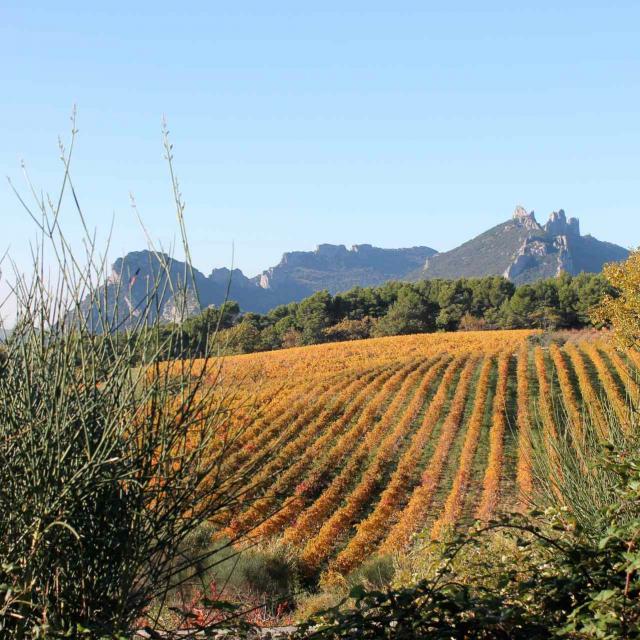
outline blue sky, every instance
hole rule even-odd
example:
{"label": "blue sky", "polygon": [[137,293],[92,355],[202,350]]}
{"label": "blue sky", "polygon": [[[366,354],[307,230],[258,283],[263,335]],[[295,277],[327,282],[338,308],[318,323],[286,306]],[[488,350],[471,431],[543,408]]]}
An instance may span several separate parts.
{"label": "blue sky", "polygon": [[[56,136],[67,135],[72,104],[78,104],[79,138],[73,173],[89,223],[105,233],[114,214],[113,255],[143,247],[144,241],[128,202],[131,190],[153,235],[167,244],[177,233],[159,132],[163,113],[168,119],[185,200],[195,266],[204,270],[229,264],[231,242],[236,242],[236,264],[250,276],[276,263],[284,250],[309,249],[322,242],[396,247],[423,244],[445,251],[509,216],[517,203],[535,209],[540,220],[559,207],[580,218],[583,232],[630,247],[639,244],[638,175],[640,168],[640,3],[636,2],[481,2],[194,2],[61,3],[3,1],[0,5],[0,57],[2,64],[0,171],[21,184],[20,159],[25,158],[35,183],[53,191],[61,176]],[[8,246],[19,263],[26,260],[27,241],[35,233],[4,182],[0,188],[0,253]],[[78,227],[70,215],[67,223],[72,232]]]}

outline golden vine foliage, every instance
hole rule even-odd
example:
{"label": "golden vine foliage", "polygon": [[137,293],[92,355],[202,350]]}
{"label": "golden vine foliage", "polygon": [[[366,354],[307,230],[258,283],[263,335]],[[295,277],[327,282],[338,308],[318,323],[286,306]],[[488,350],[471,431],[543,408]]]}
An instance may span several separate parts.
{"label": "golden vine foliage", "polygon": [[482,520],[489,520],[498,505],[500,483],[504,461],[504,440],[506,425],[507,395],[510,358],[510,353],[502,353],[499,358],[498,365],[498,376],[493,403],[492,423],[490,434],[490,444],[489,457],[483,483],[483,491],[481,501],[476,513],[476,517]]}
{"label": "golden vine foliage", "polygon": [[[486,521],[501,509],[514,507],[509,482],[516,482],[520,508],[534,491],[533,456],[548,455],[555,475],[563,473],[553,442],[564,435],[565,421],[575,447],[580,448],[584,417],[589,414],[598,428],[606,428],[600,396],[622,417],[627,409],[627,397],[640,399],[640,355],[634,351],[624,353],[601,338],[574,336],[545,348],[531,331],[486,331],[404,336],[319,345],[226,358],[210,373],[227,395],[213,400],[210,411],[232,406],[212,447],[224,444],[231,454],[221,463],[236,469],[249,468],[241,504],[214,523],[220,536],[235,539],[248,523],[256,525],[251,540],[276,539],[297,548],[304,569],[328,582],[347,574],[375,554],[404,554],[420,532],[437,536],[476,517]],[[227,422],[237,436],[232,443],[224,441]],[[486,457],[479,455],[479,443],[489,442]],[[511,470],[506,460],[515,460],[516,468]]]}
{"label": "golden vine foliage", "polygon": [[448,416],[445,419],[435,451],[431,457],[423,474],[420,483],[413,492],[397,523],[391,530],[381,547],[382,553],[389,553],[402,550],[409,545],[412,535],[419,531],[424,525],[424,521],[433,496],[439,485],[444,466],[456,434],[459,430],[467,400],[467,396],[478,361],[478,356],[469,359],[461,374]]}
{"label": "golden vine foliage", "polygon": [[[348,444],[357,442],[365,426],[365,419],[353,422],[354,417],[360,412],[367,412],[367,404],[397,370],[397,365],[379,375],[357,395],[346,411],[298,458],[293,462],[289,458],[287,467],[275,482],[270,491],[273,502],[276,495],[291,492],[291,488],[295,486],[293,493],[276,512],[258,527],[254,534],[258,536],[268,536],[280,531],[289,524],[306,503],[307,495],[312,492],[321,477],[326,477],[338,457],[343,456]],[[342,434],[332,447],[330,444],[338,434]],[[315,462],[311,470],[306,471],[313,462]]]}
{"label": "golden vine foliage", "polygon": [[[410,485],[423,450],[427,443],[440,416],[449,384],[465,358],[459,356],[450,364],[440,382],[438,389],[425,414],[419,429],[415,434],[409,447],[404,454],[372,514],[357,526],[357,531],[345,549],[338,555],[334,564],[337,571],[345,573],[357,566],[374,550],[375,544],[383,536],[392,516],[402,502]],[[412,414],[417,414],[417,405]]]}
{"label": "golden vine foliage", "polygon": [[301,561],[306,568],[316,568],[319,562],[323,561],[334,547],[339,536],[368,498],[373,489],[384,464],[389,462],[395,451],[399,442],[410,426],[423,398],[419,397],[427,391],[421,388],[416,392],[419,402],[415,405],[410,404],[408,412],[398,416],[398,412],[408,399],[416,378],[425,372],[420,369],[409,377],[392,403],[380,424],[384,424],[381,434],[392,426],[393,419],[398,417],[395,427],[382,439],[372,460],[355,489],[346,498],[344,505],[332,514],[330,518],[322,524],[318,533],[314,538],[308,541],[301,555]]}
{"label": "golden vine foliage", "polygon": [[432,539],[438,539],[444,529],[455,525],[461,513],[466,492],[470,479],[472,467],[484,419],[485,409],[488,399],[488,389],[493,363],[493,357],[485,357],[476,389],[473,409],[468,425],[462,450],[457,464],[458,470],[451,489],[444,506],[443,512],[434,525],[431,532]]}
{"label": "golden vine foliage", "polygon": [[558,345],[554,343],[548,349],[555,367],[558,378],[560,390],[563,398],[565,408],[569,418],[573,436],[578,443],[582,443],[584,437],[583,422],[582,417],[571,380],[569,367],[561,350]]}
{"label": "golden vine foliage", "polygon": [[569,343],[565,345],[565,351],[569,356],[572,362],[579,382],[580,392],[582,396],[585,409],[589,414],[599,433],[602,438],[606,438],[608,435],[607,423],[597,391],[583,354],[574,344]]}
{"label": "golden vine foliage", "polygon": [[[339,460],[344,460],[345,464],[340,472],[316,500],[283,536],[286,543],[299,544],[307,540],[316,533],[328,516],[339,503],[344,493],[371,451],[376,449],[386,430],[395,417],[398,410],[404,401],[406,394],[413,384],[415,373],[410,373],[402,386],[401,384],[406,372],[401,371],[389,381],[363,413],[359,421],[361,426],[370,428],[352,455],[351,450],[354,442],[348,440],[340,444],[344,449],[338,452]],[[398,393],[384,412],[383,409],[387,400],[399,388]],[[375,423],[374,429],[370,427]]]}
{"label": "golden vine foliage", "polygon": [[[252,480],[257,488],[270,478],[288,466],[291,460],[311,450],[312,444],[316,438],[329,436],[351,418],[358,407],[357,402],[352,402],[355,393],[358,400],[358,392],[367,391],[370,380],[383,379],[379,372],[375,371],[352,380],[352,376],[345,380],[341,390],[315,418],[305,418],[301,421],[294,421],[294,427],[300,425],[293,439],[287,443],[281,443],[276,456],[267,462]],[[270,494],[256,501],[251,500],[249,509],[235,520],[225,533],[233,537],[240,531],[247,530],[249,524],[259,521],[267,515],[275,499],[274,492],[280,492],[285,488],[281,486],[273,486]],[[248,491],[246,498],[250,499],[251,495]]]}
{"label": "golden vine foliage", "polygon": [[631,428],[630,417],[630,410],[625,398],[620,391],[609,369],[609,367],[598,350],[593,343],[585,342],[583,349],[591,360],[604,389],[605,394],[623,426],[628,432]]}
{"label": "golden vine foliage", "polygon": [[520,506],[523,507],[531,497],[533,488],[532,469],[532,443],[529,383],[529,345],[524,341],[518,352],[517,373],[517,415],[518,437],[518,455],[516,477]]}
{"label": "golden vine foliage", "polygon": [[[628,363],[624,361],[620,354],[618,349],[614,348],[610,342],[603,342],[596,344],[609,358],[612,362],[616,371],[624,386],[627,395],[635,407],[640,401],[640,386],[638,382],[637,374]],[[633,356],[630,360],[634,361]]]}

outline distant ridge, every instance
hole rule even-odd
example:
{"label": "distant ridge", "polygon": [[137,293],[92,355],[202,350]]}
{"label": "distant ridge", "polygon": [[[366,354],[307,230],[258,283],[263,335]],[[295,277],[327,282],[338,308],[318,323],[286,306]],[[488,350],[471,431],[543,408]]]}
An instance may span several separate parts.
{"label": "distant ridge", "polygon": [[358,286],[374,286],[390,280],[405,279],[408,273],[425,264],[426,259],[437,253],[434,249],[424,246],[401,249],[385,249],[374,247],[368,244],[355,245],[349,250],[343,245],[320,244],[313,252],[300,251],[285,253],[279,264],[265,271],[254,280],[261,288],[279,293],[289,299],[292,293],[305,297],[316,291],[326,289],[331,293],[337,293]]}
{"label": "distant ridge", "polygon": [[[243,311],[265,312],[276,306],[303,299],[315,292],[326,289],[334,294],[358,286],[375,286],[391,280],[401,280],[422,267],[428,257],[437,252],[429,247],[416,247],[405,249],[383,249],[364,244],[347,249],[344,245],[321,244],[313,251],[286,252],[277,265],[252,278],[248,278],[238,269],[216,268],[207,277],[197,269],[189,270],[188,281],[193,277],[201,306],[218,305],[224,301],[229,287],[229,299],[237,301]],[[157,255],[147,250],[130,253],[114,262],[109,285],[100,298],[108,301],[110,318],[117,308],[121,315],[138,308],[148,291],[150,283],[165,278]],[[170,288],[161,283],[158,288],[164,295],[156,304],[162,319],[168,321],[175,319],[176,304],[171,295]],[[173,283],[185,282],[185,263],[161,253],[161,260],[168,265],[169,277]],[[199,308],[194,295],[188,298],[189,311],[197,312]]]}
{"label": "distant ridge", "polygon": [[[264,312],[278,305],[299,300],[325,288],[333,294],[359,286],[363,287],[379,285],[391,280],[415,281],[420,279],[474,277],[501,275],[519,284],[557,275],[563,271],[574,275],[583,272],[600,272],[605,263],[625,260],[629,252],[623,247],[580,234],[580,227],[577,218],[567,218],[563,209],[551,213],[545,225],[539,225],[533,212],[518,205],[510,218],[450,251],[440,253],[427,246],[398,249],[382,249],[367,244],[355,245],[348,250],[344,245],[321,244],[313,251],[286,252],[278,264],[250,279],[237,269],[216,268],[207,276],[194,268],[193,277],[201,300],[199,305],[195,296],[189,296],[189,310],[195,314],[201,307],[222,304],[229,286],[229,298],[237,301],[243,311]],[[120,282],[118,307],[122,310],[133,309],[144,296],[149,282],[158,277],[160,266],[155,255],[148,251],[131,252],[115,262],[106,298],[115,309],[115,296]],[[167,321],[175,319],[176,302],[168,291],[158,306],[161,317]],[[167,258],[172,281],[180,282],[185,273],[185,263]]]}

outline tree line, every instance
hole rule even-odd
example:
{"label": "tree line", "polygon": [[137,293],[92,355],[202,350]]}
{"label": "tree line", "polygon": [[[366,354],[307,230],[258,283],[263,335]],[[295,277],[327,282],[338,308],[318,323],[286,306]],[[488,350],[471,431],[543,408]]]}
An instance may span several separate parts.
{"label": "tree line", "polygon": [[166,327],[167,335],[175,336],[166,346],[166,356],[175,358],[204,351],[212,346],[218,353],[237,354],[337,341],[343,341],[385,336],[442,331],[536,328],[551,330],[593,326],[590,311],[606,297],[616,293],[601,274],[582,274],[574,276],[564,273],[556,277],[518,286],[500,276],[473,278],[424,280],[415,283],[389,282],[377,287],[358,287],[332,296],[327,290],[318,292],[300,301],[278,306],[264,314],[242,311],[236,301],[228,301],[219,307],[212,306],[183,322],[178,335],[170,325]]}

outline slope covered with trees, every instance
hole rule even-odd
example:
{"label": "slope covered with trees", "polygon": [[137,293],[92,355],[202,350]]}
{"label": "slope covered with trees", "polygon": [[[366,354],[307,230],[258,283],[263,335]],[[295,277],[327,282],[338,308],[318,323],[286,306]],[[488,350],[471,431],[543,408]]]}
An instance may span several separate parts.
{"label": "slope covered with trees", "polygon": [[545,329],[580,328],[592,326],[590,310],[613,291],[602,276],[583,274],[576,277],[565,274],[558,277],[518,286],[501,277],[451,280],[427,280],[416,283],[390,282],[380,287],[356,288],[344,293],[332,295],[325,291],[319,292],[299,302],[277,307],[266,314],[244,313],[236,302],[229,301],[222,308],[210,307],[201,314],[186,320],[181,327],[182,340],[168,345],[167,357],[178,357],[184,352],[204,351],[216,329],[221,329],[209,345],[217,351],[229,354],[262,351],[305,345],[386,336],[446,331],[490,329]]}

